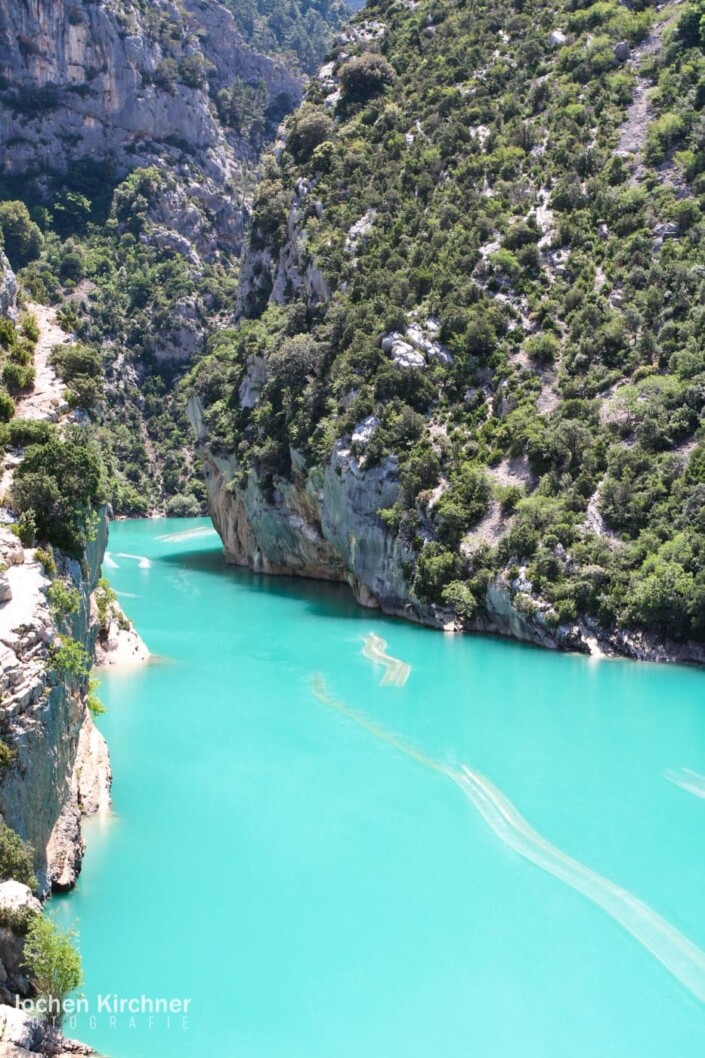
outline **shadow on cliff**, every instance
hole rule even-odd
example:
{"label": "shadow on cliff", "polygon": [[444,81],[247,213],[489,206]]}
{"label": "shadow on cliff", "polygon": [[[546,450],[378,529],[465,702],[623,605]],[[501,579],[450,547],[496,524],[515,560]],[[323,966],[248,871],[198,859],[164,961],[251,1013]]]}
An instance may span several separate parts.
{"label": "shadow on cliff", "polygon": [[160,555],[156,561],[166,563],[187,571],[216,576],[221,579],[227,577],[237,585],[266,594],[305,602],[310,613],[322,616],[367,619],[373,614],[375,619],[394,621],[393,617],[387,617],[378,609],[373,610],[363,607],[357,603],[349,586],[345,583],[323,581],[291,575],[275,575],[256,573],[244,567],[234,566],[226,562],[221,551],[219,547],[205,550],[179,551],[166,555]]}

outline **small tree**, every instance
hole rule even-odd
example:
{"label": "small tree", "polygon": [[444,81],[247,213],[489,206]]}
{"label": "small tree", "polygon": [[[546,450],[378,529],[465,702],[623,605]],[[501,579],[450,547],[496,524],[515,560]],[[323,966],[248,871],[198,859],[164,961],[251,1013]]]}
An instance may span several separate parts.
{"label": "small tree", "polygon": [[81,959],[75,943],[78,934],[72,930],[63,930],[51,919],[43,915],[37,915],[29,927],[25,942],[25,958],[38,995],[43,1001],[46,1009],[45,1018],[55,1025],[61,1025],[64,1016],[63,1007],[64,1001],[70,993],[81,986],[83,979]]}
{"label": "small tree", "polygon": [[37,887],[37,880],[34,874],[33,863],[33,852],[32,847],[21,839],[19,835],[0,818],[0,880],[14,879],[34,889]]}
{"label": "small tree", "polygon": [[43,236],[37,224],[33,222],[25,204],[19,201],[8,201],[0,203],[0,230],[4,244],[5,251],[13,268],[18,270],[39,256],[43,243]]}
{"label": "small tree", "polygon": [[381,92],[394,78],[394,69],[383,56],[372,53],[368,53],[353,58],[343,65],[339,73],[342,90],[345,98],[353,101],[364,102]]}

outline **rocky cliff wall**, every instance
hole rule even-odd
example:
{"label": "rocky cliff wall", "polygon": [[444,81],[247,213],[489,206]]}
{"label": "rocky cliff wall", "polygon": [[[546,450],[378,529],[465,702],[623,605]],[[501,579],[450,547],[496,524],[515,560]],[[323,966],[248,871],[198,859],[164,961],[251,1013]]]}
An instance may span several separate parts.
{"label": "rocky cliff wall", "polygon": [[226,560],[262,573],[301,576],[348,583],[360,605],[380,609],[385,613],[446,631],[471,630],[498,634],[553,649],[567,648],[589,651],[589,645],[579,628],[564,626],[550,630],[540,616],[521,613],[513,604],[510,586],[498,578],[488,587],[484,612],[461,626],[452,611],[422,602],[412,593],[405,571],[416,555],[399,534],[386,528],[378,511],[393,506],[399,493],[396,459],[389,458],[368,470],[344,441],[337,443],[325,468],[308,468],[300,454],[292,450],[292,472],[289,477],[275,479],[272,490],[265,490],[254,472],[250,471],[243,486],[236,457],[212,452],[199,398],[195,396],[189,400],[189,415],[204,463],[211,516],[223,543]]}
{"label": "rocky cliff wall", "polygon": [[[42,892],[69,888],[75,883],[84,849],[80,824],[82,814],[91,814],[108,806],[111,775],[107,744],[94,725],[86,704],[86,680],[58,671],[52,652],[58,641],[55,621],[45,595],[50,583],[33,549],[25,549],[8,529],[0,530],[0,553],[7,568],[5,600],[0,606],[0,722],[4,741],[13,753],[13,760],[0,771],[0,812],[8,825],[35,848],[35,868]],[[89,598],[97,583],[107,537],[107,521],[103,513],[94,542],[90,545],[83,564],[61,558],[61,573],[79,590],[80,606],[70,618],[70,635],[91,653],[99,627]]]}
{"label": "rocky cliff wall", "polygon": [[[248,82],[264,81],[272,97],[285,92],[294,104],[301,96],[301,80],[286,68],[246,45],[229,11],[215,0],[186,0],[182,4],[155,0],[147,10],[134,3],[105,0],[0,0],[1,162],[8,173],[23,173],[36,167],[60,170],[79,155],[109,159],[125,171],[135,167],[135,154],[151,152],[156,144],[178,139],[199,152],[210,175],[220,179],[231,170],[234,153],[253,156],[242,140],[224,135],[210,102],[209,91],[230,86],[237,76]],[[203,62],[205,73],[179,74],[188,59]],[[171,58],[176,66],[174,78],[168,80],[161,63]]]}
{"label": "rocky cliff wall", "polygon": [[302,77],[246,45],[229,11],[216,0],[157,1],[147,6],[113,0],[0,0],[0,164],[6,177],[29,175],[46,187],[55,173],[64,173],[73,162],[84,159],[109,162],[118,178],[138,167],[156,164],[173,172],[179,185],[164,205],[160,223],[185,236],[206,257],[218,249],[240,250],[246,195],[245,168],[256,161],[257,152],[250,141],[220,123],[214,101],[217,92],[240,78],[247,83],[263,82],[271,99],[284,98],[293,106],[301,99]]}

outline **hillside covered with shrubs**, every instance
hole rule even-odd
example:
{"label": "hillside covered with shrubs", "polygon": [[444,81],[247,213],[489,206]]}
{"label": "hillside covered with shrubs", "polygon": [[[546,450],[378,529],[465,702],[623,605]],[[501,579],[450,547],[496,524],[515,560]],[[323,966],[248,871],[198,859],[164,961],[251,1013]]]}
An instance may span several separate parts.
{"label": "hillside covered with shrubs", "polygon": [[466,620],[482,610],[487,585],[499,575],[509,587],[516,608],[552,626],[585,620],[601,627],[664,631],[675,639],[705,641],[705,269],[703,256],[705,187],[705,8],[701,0],[672,4],[530,0],[372,0],[312,83],[303,106],[288,119],[281,147],[265,162],[253,209],[254,225],[240,279],[240,325],[217,334],[191,382],[205,406],[212,450],[237,454],[241,485],[254,473],[266,494],[292,477],[292,456],[322,467],[339,441],[353,447],[362,471],[392,457],[398,467],[399,499],[378,516],[416,555],[405,572],[416,598],[444,606]]}

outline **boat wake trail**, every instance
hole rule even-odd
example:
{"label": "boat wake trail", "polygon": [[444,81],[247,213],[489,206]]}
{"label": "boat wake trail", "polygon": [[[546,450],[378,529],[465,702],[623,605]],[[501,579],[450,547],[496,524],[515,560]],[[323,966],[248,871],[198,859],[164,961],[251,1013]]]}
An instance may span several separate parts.
{"label": "boat wake trail", "polygon": [[163,542],[179,542],[193,540],[204,537],[217,535],[216,530],[211,526],[200,526],[194,528],[164,535],[159,536],[158,539]]}
{"label": "boat wake trail", "polygon": [[684,768],[677,772],[671,771],[664,772],[664,777],[676,785],[700,798],[705,799],[705,776],[690,769]]}
{"label": "boat wake trail", "polygon": [[117,558],[130,559],[138,562],[138,567],[142,569],[150,569],[152,564],[150,559],[144,556],[127,553],[117,553]]}
{"label": "boat wake trail", "polygon": [[381,681],[382,686],[392,685],[397,686],[404,686],[408,679],[411,672],[411,665],[392,657],[386,653],[387,642],[376,634],[372,632],[363,637],[364,645],[362,653],[366,659],[382,665],[385,671]]}
{"label": "boat wake trail", "polygon": [[705,953],[645,903],[632,894],[565,853],[532,828],[509,799],[483,775],[464,765],[459,768],[447,765],[426,755],[397,735],[388,732],[375,722],[349,708],[330,694],[323,677],[316,674],[312,684],[314,695],[320,702],[342,714],[375,736],[425,766],[447,777],[459,787],[497,837],[512,850],[583,895],[616,921],[701,1002],[705,1002]]}

